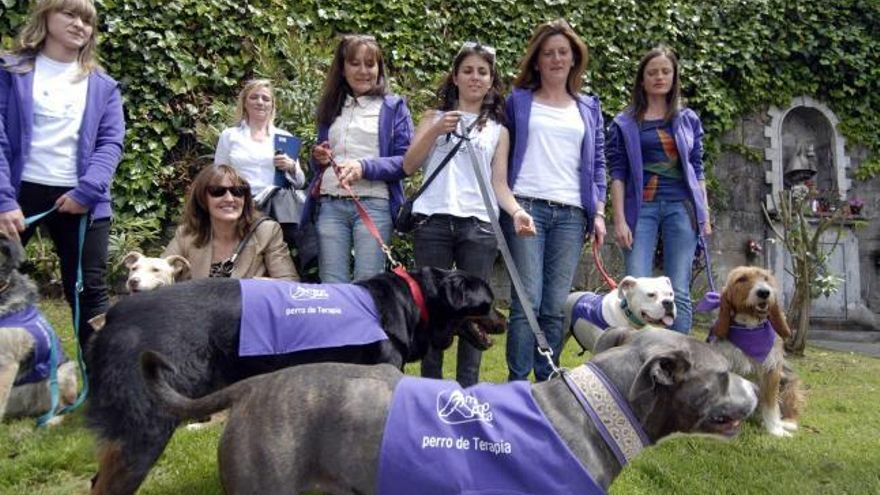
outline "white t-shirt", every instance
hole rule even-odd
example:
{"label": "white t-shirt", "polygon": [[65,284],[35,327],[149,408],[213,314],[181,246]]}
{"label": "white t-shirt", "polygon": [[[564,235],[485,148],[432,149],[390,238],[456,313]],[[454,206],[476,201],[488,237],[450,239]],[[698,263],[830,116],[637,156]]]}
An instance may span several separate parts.
{"label": "white t-shirt", "polygon": [[[230,165],[234,168],[249,182],[253,194],[256,198],[267,188],[274,185],[274,180],[276,168],[273,163],[275,153],[274,146],[274,138],[276,134],[291,135],[286,131],[270,125],[268,138],[263,141],[256,141],[252,138],[250,129],[247,123],[242,121],[239,126],[227,128],[221,133],[215,152],[214,163]],[[304,174],[298,165],[294,170],[294,175],[288,177],[295,187],[301,187],[304,182]],[[298,160],[298,156],[291,159]]]}
{"label": "white t-shirt", "polygon": [[533,101],[528,126],[528,138],[522,166],[513,190],[515,195],[553,201],[573,206],[582,207],[580,191],[580,160],[585,127],[576,103],[563,108],[557,108]]}
{"label": "white t-shirt", "polygon": [[77,62],[66,63],[53,60],[39,53],[35,60],[33,88],[33,126],[30,153],[22,172],[22,180],[43,185],[65,187],[74,187],[78,185],[77,157],[79,134],[87,99],[88,85],[88,77],[83,77]]}
{"label": "white t-shirt", "polygon": [[[379,118],[384,99],[379,96],[363,96],[356,99],[349,95],[344,103],[340,114],[332,123],[328,131],[328,138],[335,162],[340,164],[347,160],[358,160],[379,156],[380,150],[378,137],[379,129]],[[389,198],[388,186],[385,182],[362,179],[351,185],[352,190],[362,197]],[[339,186],[336,176],[331,167],[327,167],[322,177],[321,194],[340,196],[348,196],[347,192]]]}
{"label": "white t-shirt", "polygon": [[[476,179],[471,160],[472,154],[467,150],[467,141],[459,149],[455,155],[413,205],[413,212],[426,215],[437,214],[446,214],[462,218],[475,217],[485,222],[490,222]],[[501,125],[490,118],[480,132],[472,131],[470,144],[474,146],[479,163],[496,215],[498,214],[498,206],[491,184],[491,164],[500,135]],[[460,139],[452,135],[448,142],[445,133],[437,139],[426,161],[427,165],[424,171],[424,180],[428,178]],[[470,113],[463,113],[458,128],[462,129],[473,124],[478,115]],[[442,113],[437,112],[437,119],[442,118]]]}

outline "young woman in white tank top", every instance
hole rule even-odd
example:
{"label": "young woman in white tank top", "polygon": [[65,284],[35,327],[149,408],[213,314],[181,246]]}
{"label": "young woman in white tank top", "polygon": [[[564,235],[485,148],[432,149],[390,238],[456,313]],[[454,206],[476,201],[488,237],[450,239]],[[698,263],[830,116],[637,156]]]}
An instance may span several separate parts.
{"label": "young woman in white tank top", "polygon": [[[452,69],[438,90],[439,109],[426,112],[404,159],[404,170],[409,176],[422,167],[426,178],[430,176],[454,147],[464,129],[471,129],[469,145],[474,146],[482,176],[493,185],[493,207],[497,214],[499,206],[516,219],[521,230],[525,233],[532,231],[531,218],[518,206],[506,182],[509,141],[507,130],[503,125],[504,113],[499,81],[495,66],[495,51],[490,47],[470,42],[464,44],[455,58]],[[497,247],[486,207],[483,203],[467,144],[462,146],[414,204],[413,213],[419,217],[414,233],[414,252],[416,265],[463,269],[489,281],[497,251]],[[462,386],[470,386],[478,381],[481,352],[464,340],[459,339],[456,378]],[[442,351],[431,349],[422,362],[422,376],[437,378],[442,376]]]}

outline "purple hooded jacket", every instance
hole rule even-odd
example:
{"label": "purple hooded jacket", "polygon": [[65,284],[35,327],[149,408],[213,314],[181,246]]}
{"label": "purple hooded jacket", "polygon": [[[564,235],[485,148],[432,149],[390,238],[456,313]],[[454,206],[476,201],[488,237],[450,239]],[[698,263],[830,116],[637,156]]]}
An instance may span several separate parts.
{"label": "purple hooded jacket", "polygon": [[[94,71],[89,75],[87,99],[79,134],[79,141],[76,158],[78,183],[70,192],[72,198],[78,203],[89,208],[92,219],[108,218],[112,215],[111,198],[111,181],[122,155],[125,127],[121,94],[118,83],[104,72]],[[10,56],[0,59],[0,212],[7,212],[19,208],[17,200],[23,169],[30,152],[33,124],[33,69],[23,73],[12,72],[4,68],[8,63],[13,66],[23,61]]]}
{"label": "purple hooded jacket", "polygon": [[[390,212],[392,219],[396,218],[398,210],[405,200],[402,180],[406,177],[403,168],[403,158],[410,144],[413,134],[413,124],[410,112],[404,99],[395,95],[385,95],[383,104],[380,110],[378,138],[380,156],[361,160],[363,167],[363,178],[370,180],[380,180],[387,183],[389,194]],[[307,197],[301,219],[302,224],[311,221],[314,204],[320,194],[319,183],[323,170],[312,158],[311,163],[312,169],[316,172],[309,185]],[[329,125],[319,125],[317,143],[327,141],[329,134]]]}
{"label": "purple hooded jacket", "polygon": [[[643,178],[643,164],[639,126],[632,114],[625,111],[615,117],[609,129],[608,154],[611,180],[621,180],[625,185],[625,196],[624,207],[625,219],[630,229],[634,232],[642,200]],[[707,205],[699,181],[703,180],[702,147],[703,130],[698,116],[691,109],[682,109],[672,121],[672,128],[686,182],[696,211],[697,225],[702,226],[708,217]]]}
{"label": "purple hooded jacket", "polygon": [[[599,100],[596,96],[579,95],[577,99],[578,109],[585,125],[585,132],[581,148],[580,171],[580,188],[581,202],[588,220],[587,225],[591,232],[598,202],[604,202],[606,197],[605,157],[604,148],[604,124]],[[508,172],[508,186],[513,189],[522,166],[528,140],[528,126],[534,91],[516,87],[506,101],[506,110],[511,142]]]}

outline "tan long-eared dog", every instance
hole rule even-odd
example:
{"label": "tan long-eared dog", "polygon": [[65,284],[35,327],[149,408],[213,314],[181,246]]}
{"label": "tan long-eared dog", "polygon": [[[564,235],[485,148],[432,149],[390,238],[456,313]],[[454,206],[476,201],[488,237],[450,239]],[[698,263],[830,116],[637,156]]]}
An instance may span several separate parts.
{"label": "tan long-eared dog", "polygon": [[[781,308],[778,282],[770,271],[761,268],[741,265],[729,273],[722,293],[718,321],[712,330],[717,348],[730,359],[736,372],[756,377],[759,385],[759,406],[765,428],[773,436],[789,436],[798,428],[797,420],[805,400],[801,381],[784,362],[783,341],[792,334]],[[772,326],[772,330],[766,328],[767,323]]]}

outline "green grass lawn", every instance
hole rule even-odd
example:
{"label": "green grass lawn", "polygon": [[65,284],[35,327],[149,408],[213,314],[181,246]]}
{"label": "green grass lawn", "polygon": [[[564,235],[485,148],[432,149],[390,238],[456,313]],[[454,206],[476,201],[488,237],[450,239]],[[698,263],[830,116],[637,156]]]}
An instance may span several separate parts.
{"label": "green grass lawn", "polygon": [[[790,440],[767,436],[755,421],[751,421],[741,436],[729,441],[683,436],[669,439],[648,450],[627,468],[611,487],[611,494],[880,494],[880,360],[856,355],[809,348],[807,357],[792,363],[808,387],[808,401],[800,430]],[[96,469],[94,440],[84,427],[81,412],[77,412],[61,426],[50,430],[36,429],[32,420],[7,421],[0,426],[0,494],[46,495],[87,493],[89,479]],[[158,465],[152,471],[140,493],[147,495],[203,495],[221,493],[216,467],[216,449],[221,427],[196,432],[178,430]],[[502,382],[506,378],[503,336],[484,357],[482,371],[483,380]],[[56,302],[47,302],[42,306],[69,349],[72,345],[72,333],[66,307]],[[563,364],[571,368],[581,362],[573,342],[563,355]],[[452,370],[454,356],[448,352],[446,370]],[[417,373],[419,365],[409,365],[407,372]]]}

